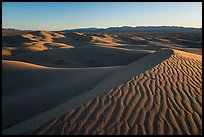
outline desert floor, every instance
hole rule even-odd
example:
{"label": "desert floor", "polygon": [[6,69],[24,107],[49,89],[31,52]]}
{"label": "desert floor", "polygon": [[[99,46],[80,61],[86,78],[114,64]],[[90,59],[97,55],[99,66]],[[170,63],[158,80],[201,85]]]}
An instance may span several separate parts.
{"label": "desert floor", "polygon": [[140,135],[181,135],[202,134],[202,34],[146,33],[121,32],[115,33],[78,33],[35,31],[31,32],[9,34],[3,34],[2,37],[2,104],[3,134],[32,134],[36,135],[61,134],[73,135],[78,134],[106,134],[113,135],[117,134]]}

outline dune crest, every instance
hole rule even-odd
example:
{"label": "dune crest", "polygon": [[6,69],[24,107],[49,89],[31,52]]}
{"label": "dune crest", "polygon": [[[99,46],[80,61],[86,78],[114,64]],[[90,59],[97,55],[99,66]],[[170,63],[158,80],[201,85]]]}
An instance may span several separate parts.
{"label": "dune crest", "polygon": [[199,60],[203,61],[202,60],[202,55],[195,54],[183,51],[178,50],[174,50],[174,52],[187,58],[191,58]]}
{"label": "dune crest", "polygon": [[2,69],[8,71],[19,70],[34,69],[45,69],[49,67],[46,67],[42,66],[29,63],[16,61],[6,60],[2,60]]}
{"label": "dune crest", "polygon": [[98,45],[102,45],[103,47],[103,45],[108,46],[119,46],[124,44],[120,44],[117,42],[118,40],[114,38],[113,37],[106,34],[100,37],[101,36],[92,36],[92,38],[91,42]]}

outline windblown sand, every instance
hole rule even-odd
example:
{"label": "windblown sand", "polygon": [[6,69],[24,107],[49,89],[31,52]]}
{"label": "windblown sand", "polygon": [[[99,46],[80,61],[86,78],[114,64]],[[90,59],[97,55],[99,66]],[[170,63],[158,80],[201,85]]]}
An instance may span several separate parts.
{"label": "windblown sand", "polygon": [[45,134],[107,134],[114,135],[112,134],[149,135],[155,134],[163,135],[197,134],[202,134],[202,61],[201,56],[194,56],[175,51],[174,54],[159,64],[145,72],[132,77],[132,79],[112,89],[106,93],[89,100],[83,105],[75,109],[72,109],[62,115],[56,117],[44,124],[40,125],[25,134],[36,134],[40,135]]}

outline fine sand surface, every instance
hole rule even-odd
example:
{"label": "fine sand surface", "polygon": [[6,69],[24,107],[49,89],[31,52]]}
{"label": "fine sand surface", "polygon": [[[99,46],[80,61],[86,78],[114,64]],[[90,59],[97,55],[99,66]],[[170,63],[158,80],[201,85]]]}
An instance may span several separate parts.
{"label": "fine sand surface", "polygon": [[[36,134],[40,135],[47,134],[126,134],[134,135],[157,134],[202,134],[202,56],[177,50],[163,49],[150,54],[143,57],[130,64],[115,67],[81,68],[53,68],[35,65],[16,61],[12,62],[8,61],[3,61],[3,68],[2,75],[3,87],[8,92],[3,92],[3,115],[5,122],[3,134]],[[30,91],[25,87],[32,84]],[[11,77],[14,83],[7,83]],[[14,66],[19,66],[17,70],[11,68]],[[15,117],[4,114],[11,114],[15,113]],[[66,79],[71,79],[72,82],[67,83]],[[77,88],[73,93],[70,89]],[[27,118],[23,117],[20,115],[27,115]],[[42,105],[41,109],[38,105]],[[22,107],[22,111],[18,109]],[[20,92],[18,95],[16,91]]]}

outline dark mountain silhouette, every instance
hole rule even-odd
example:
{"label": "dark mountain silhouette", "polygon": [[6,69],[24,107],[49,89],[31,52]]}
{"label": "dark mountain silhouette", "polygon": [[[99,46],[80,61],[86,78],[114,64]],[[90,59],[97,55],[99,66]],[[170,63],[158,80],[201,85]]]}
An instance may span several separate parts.
{"label": "dark mountain silhouette", "polygon": [[34,31],[32,30],[24,30],[12,28],[2,28],[2,31]]}
{"label": "dark mountain silhouette", "polygon": [[[122,27],[118,27],[100,28],[93,28],[95,27],[87,28],[69,29],[65,30],[55,31],[52,32],[114,32],[116,31],[121,32],[128,31],[145,32],[168,32],[177,33],[181,32],[182,34],[183,32],[190,33],[202,33],[202,28],[183,27],[173,26],[138,26],[136,27],[124,26]],[[2,28],[2,32],[13,31],[19,31],[29,32],[33,30],[21,30],[13,28]]]}
{"label": "dark mountain silhouette", "polygon": [[185,27],[169,26],[142,26],[136,27],[125,26],[121,27],[117,27],[101,28],[81,28],[77,29],[63,30],[65,32],[98,32],[96,31],[106,32],[123,31],[129,31],[146,32],[173,32],[177,33],[179,32],[200,33],[202,32],[202,28],[197,28]]}

